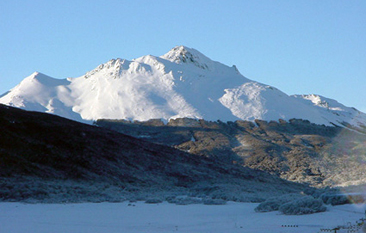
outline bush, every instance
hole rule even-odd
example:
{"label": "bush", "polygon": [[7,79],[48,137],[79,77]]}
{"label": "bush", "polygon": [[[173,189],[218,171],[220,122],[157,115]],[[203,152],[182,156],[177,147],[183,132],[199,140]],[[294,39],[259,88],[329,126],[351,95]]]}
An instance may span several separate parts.
{"label": "bush", "polygon": [[266,212],[275,211],[279,210],[279,207],[284,204],[295,200],[304,197],[302,196],[304,195],[292,193],[294,194],[288,194],[280,196],[270,198],[258,205],[255,209],[256,212]]}
{"label": "bush", "polygon": [[206,198],[208,199],[204,199],[203,202],[204,205],[224,205],[228,202],[226,200],[220,199],[212,199]]}
{"label": "bush", "polygon": [[328,205],[330,205],[328,204],[335,206],[333,205],[338,205],[349,204],[350,202],[347,196],[346,195],[338,194],[322,194],[320,197],[323,202]]}
{"label": "bush", "polygon": [[185,196],[176,196],[178,197],[171,198],[167,200],[170,203],[175,203],[177,205],[182,205],[197,204],[201,204],[203,202],[202,199],[202,198],[193,197]]}
{"label": "bush", "polygon": [[314,199],[314,198],[310,196],[306,196],[296,200],[292,201],[284,204],[279,207],[279,211],[286,215],[297,215],[310,214],[318,212],[323,212],[327,209],[326,208],[323,204],[323,202],[319,199]]}
{"label": "bush", "polygon": [[156,204],[164,202],[160,199],[156,198],[149,198],[151,199],[147,199],[145,202],[145,203],[150,204]]}

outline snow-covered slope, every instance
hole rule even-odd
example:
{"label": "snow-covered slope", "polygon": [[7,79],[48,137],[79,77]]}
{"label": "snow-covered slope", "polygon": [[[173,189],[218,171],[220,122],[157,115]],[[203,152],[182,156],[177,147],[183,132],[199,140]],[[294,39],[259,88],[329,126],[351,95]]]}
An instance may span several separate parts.
{"label": "snow-covered slope", "polygon": [[177,46],[167,53],[159,57],[148,55],[130,61],[122,59],[113,59],[80,77],[60,80],[49,77],[40,73],[35,73],[25,79],[18,85],[0,98],[1,103],[25,109],[52,113],[80,121],[96,120],[101,118],[114,119],[123,119],[144,121],[155,118],[167,119],[184,117],[228,121],[240,119],[245,120],[252,120],[256,119],[271,120],[298,118],[306,119],[314,123],[329,125],[334,124],[339,125],[344,121],[356,126],[366,125],[366,114],[360,112],[355,109],[346,107],[333,100],[314,95],[300,96],[290,96],[273,87],[250,80],[241,75],[235,66],[230,67],[210,59],[196,50],[182,46]]}

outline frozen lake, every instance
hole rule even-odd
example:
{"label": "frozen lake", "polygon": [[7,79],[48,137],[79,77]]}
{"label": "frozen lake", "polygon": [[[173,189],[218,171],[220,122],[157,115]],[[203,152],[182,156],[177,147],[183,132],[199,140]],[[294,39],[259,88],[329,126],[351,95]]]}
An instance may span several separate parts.
{"label": "frozen lake", "polygon": [[[146,204],[142,202],[132,203],[126,202],[122,203],[93,203],[71,204],[35,204],[13,203],[0,203],[0,233],[48,232],[59,233],[72,232],[83,233],[128,232],[135,233],[188,232],[213,233],[234,232],[248,232],[252,233],[261,232],[270,232],[274,233],[285,232],[294,233],[299,232],[310,233],[320,232],[320,228],[328,228],[340,225],[345,225],[349,222],[354,223],[361,218],[365,217],[365,206],[350,205],[334,206],[328,206],[327,212],[298,216],[289,216],[283,215],[278,212],[262,213],[255,213],[254,208],[259,204],[229,202],[225,205],[212,206],[199,204],[185,205],[185,206],[166,203],[154,204]],[[284,225],[291,226],[295,225],[299,227],[283,227]]]}

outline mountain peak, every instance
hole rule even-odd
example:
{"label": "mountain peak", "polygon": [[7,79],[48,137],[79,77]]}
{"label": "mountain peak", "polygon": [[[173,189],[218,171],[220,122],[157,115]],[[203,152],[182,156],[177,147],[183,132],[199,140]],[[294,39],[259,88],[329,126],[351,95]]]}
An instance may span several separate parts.
{"label": "mountain peak", "polygon": [[178,64],[186,63],[187,64],[192,64],[202,69],[210,69],[210,65],[214,62],[213,61],[198,51],[192,48],[190,48],[180,45],[182,46],[177,46],[172,49],[167,53],[160,57],[162,58]]}
{"label": "mountain peak", "polygon": [[37,71],[35,72],[34,72],[30,75],[34,77],[42,73],[39,72]]}
{"label": "mountain peak", "polygon": [[45,77],[49,77],[48,76],[40,72],[36,71],[37,72],[34,72],[26,78],[30,79],[41,79]]}

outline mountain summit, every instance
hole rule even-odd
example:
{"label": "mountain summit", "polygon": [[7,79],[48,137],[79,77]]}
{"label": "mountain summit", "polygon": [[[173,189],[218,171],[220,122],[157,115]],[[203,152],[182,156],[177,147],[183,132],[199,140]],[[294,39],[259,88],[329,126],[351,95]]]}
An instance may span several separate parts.
{"label": "mountain summit", "polygon": [[185,47],[186,46],[177,46],[161,57],[162,58],[178,64],[184,63],[188,64],[192,64],[202,69],[206,69],[211,70],[209,69],[214,67],[214,62],[210,59],[198,51],[194,49]]}
{"label": "mountain summit", "polygon": [[212,60],[196,50],[182,46],[177,46],[161,57],[148,55],[130,61],[123,59],[113,59],[101,65],[82,76],[77,78],[55,79],[37,72],[33,73],[10,91],[1,96],[0,103],[29,110],[51,113],[79,121],[90,121],[100,119],[121,119],[145,121],[156,118],[166,120],[185,117],[199,119],[228,121],[261,119],[266,120],[290,119],[295,118],[308,120],[313,123],[329,125],[350,125],[363,128],[366,124],[366,114],[355,109],[344,106],[336,101],[317,95],[303,95],[289,96],[276,88],[250,80],[240,74],[235,66],[230,67]]}

